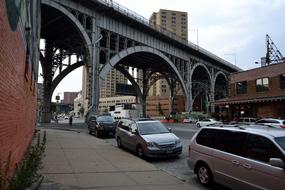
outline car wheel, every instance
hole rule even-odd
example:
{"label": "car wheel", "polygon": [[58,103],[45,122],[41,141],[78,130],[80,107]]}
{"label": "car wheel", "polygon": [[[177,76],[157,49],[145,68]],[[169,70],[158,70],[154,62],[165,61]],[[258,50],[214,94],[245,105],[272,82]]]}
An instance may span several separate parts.
{"label": "car wheel", "polygon": [[144,153],[143,149],[141,145],[138,145],[136,151],[137,156],[141,158],[144,158]]}
{"label": "car wheel", "polygon": [[200,164],[197,169],[197,176],[199,183],[203,185],[204,186],[208,187],[211,186],[213,179],[211,171],[207,165],[205,164]]}
{"label": "car wheel", "polygon": [[117,144],[118,148],[122,148],[122,145],[121,140],[118,136],[117,140]]}
{"label": "car wheel", "polygon": [[100,138],[101,135],[99,131],[98,130],[98,129],[93,130],[96,132],[94,132],[96,137]]}
{"label": "car wheel", "polygon": [[199,123],[197,123],[197,127],[200,128],[201,127]]}

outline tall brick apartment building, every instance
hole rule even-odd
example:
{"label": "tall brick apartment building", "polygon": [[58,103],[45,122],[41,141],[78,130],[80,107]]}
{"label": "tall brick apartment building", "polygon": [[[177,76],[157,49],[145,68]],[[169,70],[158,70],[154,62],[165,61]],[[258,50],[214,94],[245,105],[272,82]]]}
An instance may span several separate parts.
{"label": "tall brick apartment building", "polygon": [[14,165],[22,159],[32,139],[34,131],[36,119],[36,108],[37,102],[36,91],[36,87],[38,64],[40,29],[40,1],[36,0],[27,1],[5,0],[0,0],[0,154],[2,161],[6,159],[10,153],[11,155],[11,160]]}
{"label": "tall brick apartment building", "polygon": [[228,111],[230,115],[230,119],[243,116],[244,117],[258,117],[262,118],[266,117],[279,118],[285,118],[285,62],[282,63],[269,65],[263,67],[245,71],[236,73],[232,73],[230,76],[229,91],[229,97],[227,98],[216,101],[214,104],[220,108],[220,110]]}

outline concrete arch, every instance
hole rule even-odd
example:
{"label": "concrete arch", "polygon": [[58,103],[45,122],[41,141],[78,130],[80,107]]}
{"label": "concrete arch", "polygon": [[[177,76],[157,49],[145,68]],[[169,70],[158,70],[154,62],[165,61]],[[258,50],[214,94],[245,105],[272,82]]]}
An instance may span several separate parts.
{"label": "concrete arch", "polygon": [[65,8],[59,4],[51,0],[41,0],[41,3],[45,5],[49,6],[56,9],[61,12],[69,18],[74,24],[78,30],[82,37],[85,41],[85,45],[87,50],[88,48],[88,54],[91,59],[92,51],[92,43],[87,33],[82,25],[76,17],[70,12]]}
{"label": "concrete arch", "polygon": [[51,87],[51,93],[52,95],[55,89],[64,77],[65,77],[70,73],[76,69],[84,65],[84,62],[82,61],[78,61],[80,62],[77,62],[69,66],[65,69],[58,75],[57,76],[52,82]]}
{"label": "concrete arch", "polygon": [[104,80],[107,75],[116,64],[119,63],[120,60],[132,54],[142,52],[146,52],[154,54],[160,57],[161,58],[169,65],[176,75],[181,86],[182,86],[185,97],[187,97],[187,89],[180,74],[175,66],[168,57],[167,58],[164,54],[157,50],[153,48],[145,46],[134,46],[136,47],[131,47],[123,50],[111,58],[102,68],[100,72],[100,86],[102,85],[102,81]]}
{"label": "concrete arch", "polygon": [[211,74],[209,70],[204,64],[200,63],[196,63],[193,67],[190,74],[191,78],[191,82],[192,81],[192,77],[194,72],[196,68],[200,66],[204,68],[207,72],[208,74],[210,84],[211,82],[211,78],[212,80]]}
{"label": "concrete arch", "polygon": [[228,78],[224,72],[220,71],[218,71],[215,75],[213,80],[213,84],[216,84],[216,80],[219,75],[223,75],[225,78],[227,82],[228,80]]}

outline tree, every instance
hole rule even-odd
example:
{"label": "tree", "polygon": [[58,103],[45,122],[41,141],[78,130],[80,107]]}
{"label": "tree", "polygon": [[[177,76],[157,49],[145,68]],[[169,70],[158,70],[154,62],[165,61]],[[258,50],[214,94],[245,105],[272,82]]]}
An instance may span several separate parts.
{"label": "tree", "polygon": [[82,118],[84,114],[84,108],[82,107],[84,106],[80,107],[79,112],[81,115]]}

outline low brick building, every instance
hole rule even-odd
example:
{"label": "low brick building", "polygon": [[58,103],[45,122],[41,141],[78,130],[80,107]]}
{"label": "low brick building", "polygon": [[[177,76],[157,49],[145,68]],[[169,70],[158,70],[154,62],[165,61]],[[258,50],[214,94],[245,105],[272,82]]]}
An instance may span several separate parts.
{"label": "low brick building", "polygon": [[9,154],[11,154],[11,170],[15,169],[14,165],[22,160],[33,137],[36,121],[37,91],[36,87],[38,64],[39,47],[38,47],[40,36],[40,1],[33,0],[23,3],[16,1],[0,0],[0,156],[2,161],[7,159]]}
{"label": "low brick building", "polygon": [[220,112],[225,111],[229,112],[230,119],[237,117],[258,117],[262,118],[266,117],[279,118],[285,118],[285,62],[282,63],[270,65],[241,72],[233,73],[230,75],[229,88],[229,97],[227,98],[216,101],[213,103],[219,108]]}
{"label": "low brick building", "polygon": [[[160,116],[166,116],[170,114],[169,111],[169,102],[170,104],[169,97],[167,96],[148,96],[147,99],[146,103],[147,103],[146,107],[146,111],[147,115],[151,117]],[[173,104],[173,112],[175,112],[180,113],[185,111],[185,100],[184,96],[180,95],[176,95],[178,96],[175,96]]]}

